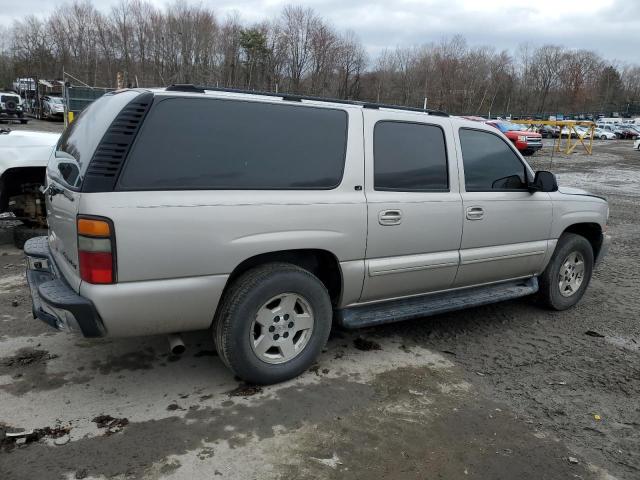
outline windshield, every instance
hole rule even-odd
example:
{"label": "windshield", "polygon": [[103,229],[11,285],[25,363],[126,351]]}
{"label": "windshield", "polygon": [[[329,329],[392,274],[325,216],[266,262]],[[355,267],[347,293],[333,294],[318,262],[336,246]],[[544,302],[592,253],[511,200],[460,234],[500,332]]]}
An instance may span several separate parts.
{"label": "windshield", "polygon": [[47,100],[50,102],[54,104],[57,104],[62,105],[63,103],[63,99],[59,97],[51,97]]}
{"label": "windshield", "polygon": [[122,108],[141,93],[133,90],[126,90],[116,93],[107,93],[93,102],[65,129],[56,147],[55,157],[49,165],[48,170],[49,175],[65,183],[72,188],[79,188],[88,165],[98,145],[104,134]]}

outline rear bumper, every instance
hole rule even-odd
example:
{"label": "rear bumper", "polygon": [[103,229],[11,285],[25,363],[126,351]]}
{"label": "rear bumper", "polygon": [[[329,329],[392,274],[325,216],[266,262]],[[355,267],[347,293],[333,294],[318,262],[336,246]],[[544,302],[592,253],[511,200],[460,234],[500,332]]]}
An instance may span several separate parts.
{"label": "rear bumper", "polygon": [[91,301],[77,294],[66,282],[60,273],[50,252],[47,237],[36,237],[27,241],[24,246],[24,251],[27,263],[27,278],[32,299],[32,308],[34,317],[59,330],[82,333],[85,337],[101,337],[105,335],[105,330],[101,319]]}

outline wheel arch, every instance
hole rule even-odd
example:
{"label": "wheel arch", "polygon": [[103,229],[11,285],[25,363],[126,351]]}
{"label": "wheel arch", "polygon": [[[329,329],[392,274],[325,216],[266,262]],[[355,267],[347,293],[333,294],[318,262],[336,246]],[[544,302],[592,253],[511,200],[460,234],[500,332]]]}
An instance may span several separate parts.
{"label": "wheel arch", "polygon": [[602,234],[603,232],[600,224],[593,222],[584,222],[582,223],[576,223],[569,226],[562,232],[562,234],[569,233],[577,234],[587,239],[591,245],[595,259],[597,258],[602,246],[603,238]]}
{"label": "wheel arch", "polygon": [[279,262],[289,263],[300,267],[314,274],[326,287],[333,305],[337,305],[341,299],[343,288],[343,278],[339,260],[331,251],[320,249],[292,249],[269,252],[255,255],[244,260],[234,268],[228,279],[222,295],[224,295],[229,288],[242,274],[251,269],[268,263]]}

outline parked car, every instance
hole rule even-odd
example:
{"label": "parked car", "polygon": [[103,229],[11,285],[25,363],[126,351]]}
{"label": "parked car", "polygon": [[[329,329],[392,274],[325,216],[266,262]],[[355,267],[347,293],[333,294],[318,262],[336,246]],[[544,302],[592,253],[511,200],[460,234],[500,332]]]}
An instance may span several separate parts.
{"label": "parked car", "polygon": [[632,135],[635,134],[635,138],[639,138],[640,136],[640,126],[629,124],[627,125],[626,126],[627,130],[631,131]]}
{"label": "parked car", "polygon": [[64,132],[48,164],[46,196],[50,235],[27,241],[25,248],[34,315],[54,327],[93,337],[168,334],[179,345],[177,333],[210,328],[219,356],[230,369],[246,382],[266,384],[290,379],[309,368],[323,349],[333,323],[349,328],[378,325],[537,293],[542,305],[560,311],[575,305],[584,294],[593,270],[608,249],[607,201],[582,190],[558,187],[552,172],[533,172],[509,139],[492,126],[442,114],[362,103],[201,89],[182,85],[159,90],[134,89],[108,93],[91,104]]}
{"label": "parked car", "polygon": [[549,125],[541,125],[537,130],[540,134],[542,138],[557,138],[559,135],[559,131],[558,127],[556,127]]}
{"label": "parked car", "polygon": [[[561,131],[561,135],[563,138],[568,136],[570,134],[572,138],[576,138],[589,139],[591,135],[591,128],[587,126],[583,125],[576,125],[572,128],[568,127],[563,127]],[[597,138],[595,132],[594,133],[594,138]]]}
{"label": "parked car", "polygon": [[596,128],[594,131],[594,138],[597,138],[603,140],[614,140],[618,137],[613,132],[600,128]]}
{"label": "parked car", "polygon": [[53,118],[62,120],[64,115],[64,105],[63,98],[59,97],[51,96],[43,96],[42,101],[41,114],[42,118],[47,119]]}
{"label": "parked car", "polygon": [[580,130],[575,130],[571,128],[567,127],[562,127],[560,134],[561,138],[565,138],[570,135],[572,139],[573,138],[578,138],[578,137]]}
{"label": "parked car", "polygon": [[638,138],[639,134],[635,130],[630,127],[622,125],[623,124],[619,124],[615,126],[613,131],[619,139],[633,139]]}
{"label": "parked car", "polygon": [[503,121],[497,121],[491,120],[486,122],[486,124],[492,126],[500,131],[513,142],[517,149],[525,156],[533,155],[536,151],[542,148],[542,138],[541,134],[527,130],[526,126]]}
{"label": "parked car", "polygon": [[0,117],[6,117],[10,118],[14,117],[20,120],[20,123],[25,123],[28,121],[24,117],[24,112],[22,99],[18,94],[11,92],[0,92]]}
{"label": "parked car", "polygon": [[640,139],[636,139],[634,143],[633,148],[639,151],[640,151]]}
{"label": "parked car", "polygon": [[14,228],[14,239],[16,246],[20,248],[28,238],[43,234],[43,229],[47,227],[44,197],[40,191],[45,182],[45,172],[47,163],[60,136],[59,134],[39,132],[21,131],[13,131],[9,129],[0,129],[0,213],[13,213],[17,219],[22,221],[24,225]]}
{"label": "parked car", "polygon": [[585,126],[581,125],[578,125],[574,127],[578,134],[579,139],[580,138],[587,139],[591,136],[591,129]]}

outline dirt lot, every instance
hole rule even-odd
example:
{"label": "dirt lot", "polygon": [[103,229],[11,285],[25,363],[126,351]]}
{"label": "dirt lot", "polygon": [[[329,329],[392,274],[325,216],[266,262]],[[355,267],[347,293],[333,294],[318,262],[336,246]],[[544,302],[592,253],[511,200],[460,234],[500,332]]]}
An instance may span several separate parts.
{"label": "dirt lot", "polygon": [[[186,336],[188,352],[181,357],[169,356],[164,338],[93,341],[57,333],[32,318],[20,251],[7,247],[0,250],[0,418],[0,479],[104,478],[201,479],[378,478],[401,479],[615,479],[640,479],[640,294],[639,238],[640,152],[632,152],[630,142],[598,142],[594,155],[556,156],[551,164],[545,152],[533,157],[534,166],[558,171],[561,184],[583,187],[609,198],[611,208],[610,232],[616,237],[609,255],[595,276],[584,300],[574,309],[560,313],[540,310],[528,298],[447,315],[356,332],[335,332],[317,365],[297,380],[262,389],[243,386],[221,365],[207,331]],[[18,447],[2,437],[4,428],[46,429],[34,433],[34,441]]]}

